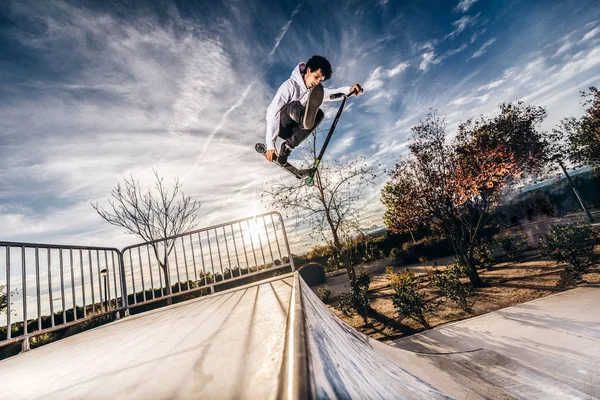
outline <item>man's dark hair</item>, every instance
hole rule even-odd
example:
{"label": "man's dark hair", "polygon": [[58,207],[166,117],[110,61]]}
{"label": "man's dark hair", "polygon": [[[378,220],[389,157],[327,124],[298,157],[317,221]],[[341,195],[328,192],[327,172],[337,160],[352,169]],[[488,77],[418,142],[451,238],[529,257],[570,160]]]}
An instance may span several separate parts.
{"label": "man's dark hair", "polygon": [[326,80],[331,78],[332,74],[332,70],[331,65],[327,59],[319,55],[315,55],[310,58],[306,64],[306,68],[310,68],[312,72],[321,69],[321,70],[325,79]]}

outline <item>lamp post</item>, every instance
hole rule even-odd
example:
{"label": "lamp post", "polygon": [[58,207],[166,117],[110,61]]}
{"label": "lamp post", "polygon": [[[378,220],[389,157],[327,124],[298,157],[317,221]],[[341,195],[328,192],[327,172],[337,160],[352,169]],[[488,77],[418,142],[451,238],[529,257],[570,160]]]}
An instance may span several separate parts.
{"label": "lamp post", "polygon": [[570,176],[567,171],[567,170],[561,160],[559,158],[558,163],[561,168],[573,190],[575,195],[586,215],[590,223],[594,223],[595,222],[593,217],[589,210],[586,206],[583,200],[577,190]]}
{"label": "lamp post", "polygon": [[108,303],[107,284],[107,277],[108,273],[107,269],[102,269],[100,272],[101,276],[103,277],[104,283],[104,289],[105,297],[104,295],[105,303],[105,312],[109,311],[108,310]]}

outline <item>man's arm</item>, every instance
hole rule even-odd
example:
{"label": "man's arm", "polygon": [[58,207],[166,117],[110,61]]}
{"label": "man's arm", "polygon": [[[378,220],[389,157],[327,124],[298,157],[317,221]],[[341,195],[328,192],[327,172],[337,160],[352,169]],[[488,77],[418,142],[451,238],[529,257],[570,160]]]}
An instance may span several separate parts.
{"label": "man's arm", "polygon": [[329,97],[333,94],[341,93],[346,94],[351,93],[349,92],[354,91],[356,92],[356,96],[362,93],[363,89],[362,88],[359,84],[354,84],[352,87],[348,86],[335,89],[325,88],[324,86],[324,96],[323,100],[324,102],[329,101],[337,101],[342,99],[340,98],[332,99]]}
{"label": "man's arm", "polygon": [[266,116],[267,128],[266,130],[265,143],[267,147],[267,151],[271,150],[275,150],[276,146],[275,145],[279,132],[280,120],[280,109],[291,100],[291,82],[288,80],[283,83],[279,88],[275,96],[267,109]]}

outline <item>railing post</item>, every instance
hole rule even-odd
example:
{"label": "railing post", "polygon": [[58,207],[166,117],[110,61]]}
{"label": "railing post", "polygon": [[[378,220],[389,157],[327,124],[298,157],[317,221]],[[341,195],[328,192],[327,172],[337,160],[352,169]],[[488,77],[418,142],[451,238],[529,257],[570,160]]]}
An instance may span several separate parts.
{"label": "railing post", "polygon": [[126,280],[125,276],[124,255],[123,251],[119,249],[118,253],[121,287],[122,301],[122,305],[125,309],[124,313],[124,317],[128,316],[130,315],[129,310],[128,298]]}
{"label": "railing post", "polygon": [[286,250],[288,254],[291,267],[291,271],[294,272],[295,270],[294,262],[293,260],[293,256],[291,252],[288,240],[282,215],[278,212],[275,212],[278,216],[281,223],[284,240],[286,246]]}

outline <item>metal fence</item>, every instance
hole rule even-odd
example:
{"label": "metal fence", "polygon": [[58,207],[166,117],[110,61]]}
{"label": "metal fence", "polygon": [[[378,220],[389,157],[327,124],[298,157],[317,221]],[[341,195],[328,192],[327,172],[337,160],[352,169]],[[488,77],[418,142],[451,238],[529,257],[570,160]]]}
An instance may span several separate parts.
{"label": "metal fence", "polygon": [[154,241],[127,247],[121,251],[115,248],[0,242],[0,347],[23,340],[23,350],[29,349],[29,338],[82,323],[108,314],[127,315],[130,308],[196,291],[214,292],[214,286],[262,273],[267,269],[294,268],[293,262],[282,217],[279,213],[270,212]]}
{"label": "metal fence", "polygon": [[125,308],[120,271],[120,253],[119,249],[109,248],[22,243],[0,242],[0,346],[83,322],[103,313],[118,311]]}
{"label": "metal fence", "polygon": [[150,302],[178,295],[183,292],[204,289],[214,292],[214,286],[229,281],[260,273],[269,268],[293,268],[293,263],[281,214],[271,212],[205,228],[159,240],[127,247],[123,249],[124,275],[129,307],[133,307]]}

